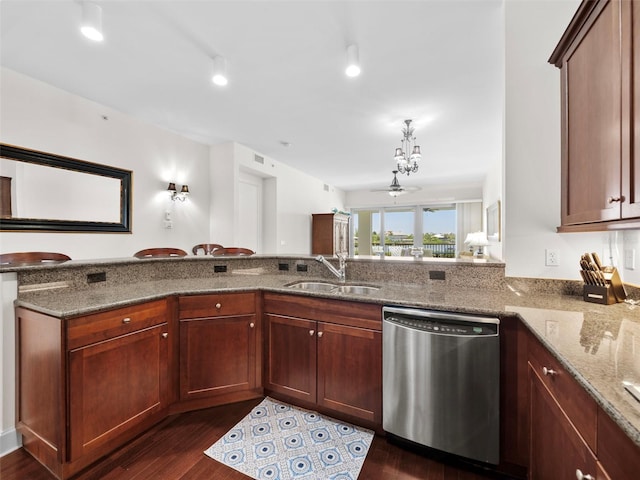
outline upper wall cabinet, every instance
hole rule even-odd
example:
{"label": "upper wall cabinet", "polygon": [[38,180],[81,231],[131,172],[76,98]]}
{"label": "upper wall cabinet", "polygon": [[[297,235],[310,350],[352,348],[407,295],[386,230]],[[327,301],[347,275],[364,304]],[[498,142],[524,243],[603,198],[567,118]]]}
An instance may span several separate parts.
{"label": "upper wall cabinet", "polygon": [[640,138],[640,133],[635,127],[640,95],[633,95],[639,88],[640,69],[640,1],[612,0],[584,0],[548,61],[561,69],[562,125],[562,200],[560,232],[583,231],[597,231],[640,227],[640,158],[634,146]]}

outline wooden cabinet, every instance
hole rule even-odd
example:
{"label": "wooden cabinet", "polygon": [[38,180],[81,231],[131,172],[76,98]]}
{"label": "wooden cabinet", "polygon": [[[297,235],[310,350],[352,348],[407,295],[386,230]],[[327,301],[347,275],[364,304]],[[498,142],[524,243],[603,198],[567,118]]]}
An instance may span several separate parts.
{"label": "wooden cabinet", "polygon": [[189,408],[208,406],[256,397],[261,394],[261,345],[259,341],[261,328],[261,324],[257,314],[257,294],[253,293],[238,293],[183,296],[179,298],[180,348],[180,400],[189,402]]}
{"label": "wooden cabinet", "polygon": [[584,474],[596,475],[597,461],[595,454],[596,442],[597,407],[595,402],[573,379],[535,338],[531,337],[529,347],[530,408],[531,412],[530,463],[529,480],[545,480],[550,478],[565,479],[575,479],[578,468]]}
{"label": "wooden cabinet", "polygon": [[265,293],[264,297],[266,358],[265,365],[265,390],[308,407],[363,420],[372,426],[381,424],[382,374],[381,307],[369,304]]}
{"label": "wooden cabinet", "polygon": [[615,0],[583,1],[549,61],[561,69],[562,155],[561,179],[562,191],[561,226],[558,231],[582,231],[624,228],[637,228],[640,223],[640,157],[635,147],[640,130],[635,127],[639,100],[636,94],[640,75],[636,74],[640,60],[640,2]]}
{"label": "wooden cabinet", "polygon": [[312,214],[312,254],[317,255],[348,255],[349,243],[349,218],[347,215],[335,213],[328,213],[326,214]]}
{"label": "wooden cabinet", "polygon": [[24,447],[59,478],[67,478],[124,442],[148,428],[166,415],[169,401],[169,333],[166,302],[163,300],[66,320],[62,320],[20,308],[16,310],[18,337],[18,430],[23,436]]}
{"label": "wooden cabinet", "polygon": [[578,433],[569,419],[559,405],[556,399],[546,388],[535,371],[531,371],[531,415],[533,420],[531,431],[531,451],[530,480],[565,479],[575,479],[578,468],[584,474],[596,475],[597,460],[593,452]]}
{"label": "wooden cabinet", "polygon": [[300,318],[277,315],[266,313],[265,317],[266,325],[266,350],[267,354],[265,380],[265,389],[283,394],[291,398],[315,404],[317,392],[316,386],[317,354],[317,338],[315,334],[317,329],[317,322]]}
{"label": "wooden cabinet", "polygon": [[592,398],[533,335],[529,335],[529,359],[528,363],[530,391],[530,457],[529,480],[568,479],[578,478],[578,471],[597,480],[634,480],[640,468],[640,449],[613,421],[606,412],[601,409]]}

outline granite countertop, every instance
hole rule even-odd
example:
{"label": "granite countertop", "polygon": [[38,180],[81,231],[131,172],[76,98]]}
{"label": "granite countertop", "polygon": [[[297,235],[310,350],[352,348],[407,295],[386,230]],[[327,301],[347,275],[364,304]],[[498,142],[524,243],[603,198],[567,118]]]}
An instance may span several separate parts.
{"label": "granite countertop", "polygon": [[[534,290],[529,291],[529,283],[506,279],[506,287],[490,289],[416,285],[387,282],[379,285],[380,289],[366,295],[314,292],[288,288],[288,284],[302,280],[299,276],[286,274],[239,275],[231,274],[213,278],[192,278],[145,281],[114,286],[93,286],[83,289],[58,288],[42,291],[21,292],[15,304],[61,318],[67,318],[156,299],[175,294],[201,294],[214,292],[259,290],[383,304],[392,304],[461,312],[503,316],[510,313],[517,314],[523,322],[630,437],[640,447],[640,403],[624,390],[623,380],[640,385],[640,307],[626,303],[606,306],[584,302],[578,295],[542,294]],[[303,278],[308,282],[314,278]],[[327,282],[326,278],[316,279]]]}

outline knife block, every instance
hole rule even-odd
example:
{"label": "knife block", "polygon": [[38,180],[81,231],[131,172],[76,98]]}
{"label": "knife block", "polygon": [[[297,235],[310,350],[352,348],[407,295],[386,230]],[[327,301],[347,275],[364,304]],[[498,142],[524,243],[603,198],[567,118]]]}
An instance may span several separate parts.
{"label": "knife block", "polygon": [[627,296],[624,286],[617,270],[615,267],[603,267],[603,272],[606,283],[606,286],[584,284],[583,289],[583,297],[584,301],[608,305],[616,303],[623,302]]}
{"label": "knife block", "polygon": [[583,293],[583,299],[588,302],[609,305],[619,302],[613,292],[611,285],[602,286],[596,285],[592,285],[584,284]]}

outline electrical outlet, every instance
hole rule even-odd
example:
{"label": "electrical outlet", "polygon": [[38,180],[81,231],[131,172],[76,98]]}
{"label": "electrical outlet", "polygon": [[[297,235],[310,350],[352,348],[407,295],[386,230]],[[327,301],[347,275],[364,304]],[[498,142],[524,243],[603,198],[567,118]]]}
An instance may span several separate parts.
{"label": "electrical outlet", "polygon": [[545,265],[548,266],[559,266],[560,264],[559,255],[559,251],[556,249],[546,249],[545,252]]}
{"label": "electrical outlet", "polygon": [[624,268],[630,270],[634,270],[635,268],[635,249],[625,249],[624,252]]}

